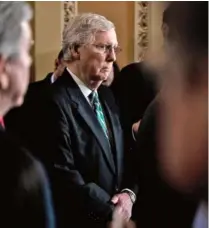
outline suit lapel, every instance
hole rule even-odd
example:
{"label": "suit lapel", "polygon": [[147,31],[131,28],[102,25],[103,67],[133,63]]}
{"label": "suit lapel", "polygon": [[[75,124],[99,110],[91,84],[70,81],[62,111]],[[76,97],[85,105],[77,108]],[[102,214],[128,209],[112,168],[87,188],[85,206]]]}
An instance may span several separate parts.
{"label": "suit lapel", "polygon": [[113,104],[112,97],[110,97],[108,93],[105,92],[109,89],[101,87],[99,91],[100,96],[107,113],[110,123],[113,135],[113,139],[115,148],[116,158],[116,166],[117,174],[120,175],[122,168],[122,163],[123,159],[121,156],[123,153],[123,141],[121,140],[123,136],[123,133],[120,124],[118,116],[118,112],[114,109],[116,109],[115,104]]}
{"label": "suit lapel", "polygon": [[99,123],[93,110],[88,102],[73,79],[65,69],[64,75],[61,76],[68,77],[67,81],[69,86],[66,87],[68,93],[70,97],[73,102],[72,104],[72,108],[76,109],[77,111],[84,120],[91,130],[94,136],[97,140],[102,149],[102,151],[110,168],[115,175],[115,167],[111,149],[108,141]]}
{"label": "suit lapel", "polygon": [[92,132],[96,138],[99,143],[110,166],[110,167],[115,174],[115,167],[111,149],[109,144],[108,140],[105,135],[92,109],[86,100],[80,102],[78,107],[78,111],[90,128]]}

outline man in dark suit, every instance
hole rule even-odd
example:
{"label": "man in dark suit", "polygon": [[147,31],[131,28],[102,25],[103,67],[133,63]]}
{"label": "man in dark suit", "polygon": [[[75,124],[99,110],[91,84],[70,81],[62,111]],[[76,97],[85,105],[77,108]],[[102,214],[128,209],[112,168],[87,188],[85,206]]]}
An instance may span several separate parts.
{"label": "man in dark suit", "polygon": [[[65,65],[64,64],[63,56],[63,52],[61,49],[55,61],[55,67],[54,72],[52,72],[48,73],[46,77],[42,80],[35,82],[29,84],[27,92],[24,101],[23,105],[17,108],[12,109],[9,113],[5,116],[4,121],[8,131],[17,137],[25,144],[27,145],[27,141],[24,136],[28,135],[24,133],[26,127],[30,125],[30,120],[28,117],[33,115],[33,110],[36,110],[35,107],[40,101],[47,88],[48,87],[59,77],[61,76],[64,70]],[[25,127],[23,126],[26,125]]]}
{"label": "man in dark suit", "polygon": [[52,185],[58,223],[58,227],[106,227],[107,221],[111,218],[115,206],[125,220],[129,220],[131,216],[132,206],[136,199],[135,194],[135,185],[131,176],[128,181],[123,179],[124,169],[124,145],[123,132],[120,124],[118,110],[109,88],[100,84],[107,79],[112,69],[113,62],[116,60],[116,54],[120,51],[113,23],[102,16],[88,13],[90,14],[82,14],[74,18],[73,22],[64,29],[63,45],[64,59],[67,63],[67,67],[61,77],[50,87],[48,92],[36,112],[36,116],[30,125],[30,136],[33,140],[30,146],[34,152],[45,164],[48,170]]}

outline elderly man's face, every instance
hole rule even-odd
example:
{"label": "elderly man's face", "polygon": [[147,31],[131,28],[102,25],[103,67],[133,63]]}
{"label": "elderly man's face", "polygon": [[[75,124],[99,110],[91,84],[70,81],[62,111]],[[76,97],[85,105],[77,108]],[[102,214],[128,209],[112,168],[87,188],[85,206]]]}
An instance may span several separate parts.
{"label": "elderly man's face", "polygon": [[23,103],[24,97],[25,94],[28,86],[29,80],[29,71],[31,63],[31,58],[29,52],[31,45],[31,31],[28,23],[26,22],[25,22],[21,24],[22,30],[22,36],[20,41],[19,56],[16,58],[7,62],[6,73],[8,80],[8,87],[7,91],[6,91],[11,98],[11,99],[13,106],[19,106]]}
{"label": "elderly man's face", "polygon": [[117,37],[114,29],[104,32],[99,32],[95,35],[95,39],[93,43],[91,44],[85,45],[79,48],[78,50],[80,55],[79,63],[79,69],[81,78],[87,86],[91,89],[96,89],[100,86],[102,82],[108,78],[112,70],[113,64],[113,63],[116,59],[116,52],[118,51],[118,47]]}

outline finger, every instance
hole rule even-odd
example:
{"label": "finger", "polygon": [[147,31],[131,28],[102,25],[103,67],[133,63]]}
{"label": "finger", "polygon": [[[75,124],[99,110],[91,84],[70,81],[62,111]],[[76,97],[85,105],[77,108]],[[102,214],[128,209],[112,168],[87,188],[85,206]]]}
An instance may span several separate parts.
{"label": "finger", "polygon": [[111,200],[111,201],[113,204],[117,204],[118,202],[119,197],[117,195],[113,196],[113,198]]}
{"label": "finger", "polygon": [[130,220],[131,216],[131,215],[127,209],[123,208],[124,219],[128,222]]}
{"label": "finger", "polygon": [[116,206],[113,213],[113,218],[112,216],[113,220],[116,219],[121,219],[123,216],[123,212],[122,207],[118,206]]}
{"label": "finger", "polygon": [[123,208],[119,206],[116,206],[114,211],[113,216],[112,222],[111,222],[109,227],[114,228],[112,227],[117,228],[123,228],[126,223],[126,220]]}

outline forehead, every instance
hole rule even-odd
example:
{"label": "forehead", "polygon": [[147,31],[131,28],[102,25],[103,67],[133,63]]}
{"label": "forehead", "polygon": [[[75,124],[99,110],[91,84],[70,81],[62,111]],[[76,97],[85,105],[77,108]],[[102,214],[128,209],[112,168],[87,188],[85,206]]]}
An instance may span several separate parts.
{"label": "forehead", "polygon": [[115,30],[116,29],[110,29],[112,30],[101,32],[97,32],[95,35],[95,39],[94,43],[100,43],[116,45],[118,44],[117,37]]}

